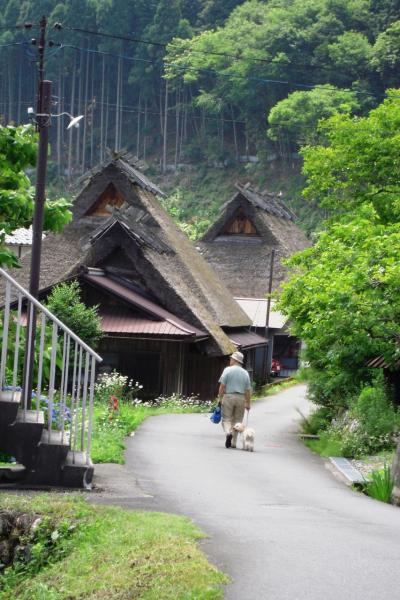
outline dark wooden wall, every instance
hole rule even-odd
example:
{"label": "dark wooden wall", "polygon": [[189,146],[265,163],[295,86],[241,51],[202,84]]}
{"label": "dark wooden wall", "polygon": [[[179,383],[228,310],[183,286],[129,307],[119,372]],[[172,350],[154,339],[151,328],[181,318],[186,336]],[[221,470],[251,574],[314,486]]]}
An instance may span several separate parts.
{"label": "dark wooden wall", "polygon": [[224,367],[228,365],[228,358],[210,357],[199,353],[194,344],[189,344],[178,341],[164,341],[149,339],[138,339],[118,337],[104,337],[101,342],[98,350],[104,361],[104,367],[109,370],[114,368],[118,371],[144,386],[140,398],[153,398],[159,395],[170,395],[174,393],[181,393],[185,395],[197,395],[204,400],[215,399],[218,389],[218,380]]}

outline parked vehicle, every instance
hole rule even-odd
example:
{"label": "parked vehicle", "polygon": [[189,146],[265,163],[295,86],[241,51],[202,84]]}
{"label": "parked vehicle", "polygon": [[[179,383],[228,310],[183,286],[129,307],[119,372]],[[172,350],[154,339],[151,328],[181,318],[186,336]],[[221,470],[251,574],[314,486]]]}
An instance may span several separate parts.
{"label": "parked vehicle", "polygon": [[273,357],[271,365],[271,370],[270,372],[271,376],[276,377],[277,377],[280,375],[281,369],[281,364],[278,359],[274,359]]}

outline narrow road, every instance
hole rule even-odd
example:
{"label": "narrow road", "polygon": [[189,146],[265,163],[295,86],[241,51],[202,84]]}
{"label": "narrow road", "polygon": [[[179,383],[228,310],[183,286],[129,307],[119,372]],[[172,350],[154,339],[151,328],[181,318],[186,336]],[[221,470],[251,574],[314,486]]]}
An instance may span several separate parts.
{"label": "narrow road", "polygon": [[395,600],[400,597],[400,509],[373,500],[350,490],[326,468],[322,459],[310,453],[297,438],[299,415],[295,408],[308,412],[304,386],[296,386],[253,405],[249,419],[256,432],[255,453],[223,448],[224,438],[220,426],[211,424],[207,415],[170,415],[148,419],[130,441],[127,453],[127,469],[136,479],[140,492],[124,504],[128,506],[170,512],[189,516],[210,536],[204,543],[203,548],[214,564],[229,575],[233,582],[226,587],[226,599],[231,600]]}

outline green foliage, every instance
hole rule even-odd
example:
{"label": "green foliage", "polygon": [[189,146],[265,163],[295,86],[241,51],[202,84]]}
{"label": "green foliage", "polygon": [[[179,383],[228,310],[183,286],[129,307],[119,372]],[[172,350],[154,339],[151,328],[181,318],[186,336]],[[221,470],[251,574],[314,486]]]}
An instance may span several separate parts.
{"label": "green foliage", "polygon": [[383,502],[390,503],[391,501],[394,485],[394,481],[392,476],[391,469],[386,463],[383,470],[373,470],[369,479],[364,486],[364,492],[369,496],[375,499]]}
{"label": "green foliage", "polygon": [[197,214],[190,216],[190,208],[185,206],[186,202],[185,194],[181,188],[176,188],[173,193],[172,193],[164,199],[162,199],[163,206],[166,208],[180,228],[191,240],[196,240],[202,236],[211,224],[209,213],[206,208],[195,211]]}
{"label": "green foliage", "polygon": [[364,204],[372,204],[380,219],[385,223],[400,221],[400,163],[398,159],[400,148],[400,90],[388,91],[388,97],[380,106],[370,112],[367,117],[359,118],[341,115],[335,115],[320,125],[321,130],[328,140],[328,144],[314,147],[308,146],[302,150],[304,161],[304,172],[307,178],[307,186],[304,191],[304,196],[318,202],[321,206],[330,210],[336,215],[358,209]]}
{"label": "green foliage", "polygon": [[[10,315],[7,353],[6,358],[6,366],[5,383],[11,386],[13,379],[14,360],[16,348],[17,313],[12,311]],[[42,381],[43,389],[49,383],[50,371],[52,347],[52,325],[46,321],[43,346]],[[26,333],[26,327],[21,326],[19,332],[18,356],[17,369],[17,379],[16,377],[17,386],[22,385],[23,369],[25,353]],[[37,385],[38,379],[39,356],[40,348],[41,328],[40,319],[37,323],[34,352],[35,354],[34,360],[33,383],[34,389]],[[61,362],[60,341],[58,341],[58,348],[56,362],[56,367],[61,368]],[[2,338],[3,332],[3,323],[1,319],[0,324],[0,339]]]}
{"label": "green foliage", "polygon": [[400,21],[396,21],[389,26],[386,30],[378,35],[373,50],[374,54],[372,63],[380,74],[395,85],[398,83],[398,72],[400,65]]}
{"label": "green foliage", "polygon": [[319,434],[329,428],[333,417],[334,416],[332,410],[328,407],[320,406],[311,412],[311,414],[306,417],[302,415],[302,419],[301,426],[304,433],[308,434],[315,435]]}
{"label": "green foliage", "polygon": [[314,452],[324,457],[337,457],[344,456],[343,451],[343,446],[341,438],[337,435],[334,435],[332,432],[324,431],[320,434],[320,438],[317,440],[308,440],[304,443]]}
{"label": "green foliage", "polygon": [[[91,506],[79,495],[50,493],[30,495],[1,495],[1,508],[38,515],[56,522],[69,521],[75,529],[67,540],[61,534],[56,543],[56,547],[67,550],[56,562],[51,560],[40,568],[12,580],[8,579],[8,588],[0,591],[0,600],[77,600],[83,598],[94,600],[104,600],[105,596],[111,598],[162,598],[166,600],[180,600],[194,598],[221,600],[223,596],[222,584],[227,583],[227,578],[209,563],[198,547],[198,541],[204,536],[189,519],[155,512],[126,511],[116,507]],[[56,530],[61,533],[59,524]]]}
{"label": "green foliage", "polygon": [[[335,86],[361,89],[372,86],[372,95],[382,93],[382,84],[378,76],[371,80],[373,48],[371,42],[375,35],[376,21],[372,18],[370,0],[338,0],[334,3],[328,0],[296,0],[289,2],[282,0],[267,3],[255,0],[248,0],[233,10],[223,25],[211,31],[204,31],[187,40],[173,40],[168,49],[166,59],[166,77],[173,80],[181,80],[196,90],[195,103],[211,113],[218,108],[218,112],[229,111],[232,105],[236,107],[241,117],[245,119],[249,130],[254,132],[254,138],[260,140],[259,122],[266,110],[268,114],[278,102],[284,100],[292,90],[290,83],[299,88],[329,82],[333,97],[338,93]],[[348,104],[354,103],[354,94],[348,93]],[[334,112],[323,110],[321,116]],[[328,84],[325,97],[328,104]],[[304,122],[308,121],[306,108]],[[276,130],[271,137],[276,140]],[[317,118],[310,122],[315,125]]]}
{"label": "green foliage", "polygon": [[276,141],[282,133],[287,134],[293,145],[317,142],[319,134],[317,127],[318,121],[338,113],[351,113],[357,111],[360,107],[356,94],[347,90],[341,90],[334,88],[330,85],[324,85],[309,91],[299,91],[291,93],[287,98],[277,103],[271,110],[268,116],[269,125],[268,136]]}
{"label": "green foliage", "polygon": [[114,371],[110,375],[105,374],[101,376],[95,390],[94,423],[91,456],[94,463],[112,462],[123,464],[125,447],[124,438],[136,430],[141,423],[149,416],[168,413],[197,412],[209,411],[212,403],[199,401],[197,397],[184,397],[178,394],[167,397],[162,396],[146,401],[139,400],[136,396],[143,387],[138,382],[134,383],[124,376]]}
{"label": "green foliage", "polygon": [[71,283],[62,283],[54,287],[47,299],[45,304],[48,309],[54,314],[68,327],[90,346],[95,346],[102,336],[101,321],[98,315],[98,306],[88,307],[81,301],[79,284],[76,281]]}
{"label": "green foliage", "polygon": [[12,593],[23,580],[37,575],[45,568],[60,562],[71,552],[73,545],[73,536],[76,532],[76,525],[67,519],[55,520],[46,515],[45,517],[38,517],[37,525],[18,539],[18,544],[15,550],[13,563],[3,571],[0,580],[0,598],[6,598],[8,593]]}
{"label": "green foliage", "polygon": [[357,393],[360,383],[369,380],[370,372],[365,366],[366,359],[383,353],[390,364],[395,362],[399,352],[397,341],[398,324],[400,316],[400,299],[398,293],[400,266],[397,259],[400,251],[400,224],[382,225],[373,210],[364,208],[358,217],[349,222],[333,224],[318,236],[315,246],[290,259],[288,263],[292,268],[290,280],[284,284],[279,306],[292,322],[292,333],[303,339],[306,344],[305,358],[310,362],[310,388],[315,402],[326,405],[346,406],[347,399]]}
{"label": "green foliage", "polygon": [[369,438],[394,434],[400,427],[400,414],[388,397],[387,392],[382,381],[374,381],[374,385],[364,387],[357,399],[350,404],[350,416],[357,420],[358,426],[367,434]]}
{"label": "green foliage", "polygon": [[[10,126],[4,127],[0,125],[0,265],[18,266],[18,261],[15,254],[4,247],[5,235],[11,233],[19,227],[28,227],[32,222],[34,206],[34,192],[28,177],[24,172],[28,167],[34,165],[36,160],[36,136],[32,127],[28,125],[17,127]],[[60,231],[70,219],[71,215],[69,209],[70,203],[63,199],[55,201],[47,201],[45,205],[44,230]]]}
{"label": "green foliage", "polygon": [[316,442],[311,442],[314,450],[325,455],[336,455],[351,458],[360,458],[367,455],[372,455],[387,450],[393,450],[395,443],[395,435],[400,427],[400,411],[394,407],[389,398],[381,374],[380,374],[371,385],[363,387],[359,395],[349,401],[349,409],[337,416],[337,408],[320,407],[306,419],[304,418],[302,423],[303,429],[306,433],[318,434],[321,438]]}
{"label": "green foliage", "polygon": [[400,140],[397,130],[400,119],[400,102],[393,91],[383,104],[364,118],[352,118],[342,115],[333,116],[322,126],[329,136],[327,146],[306,147],[303,151],[305,161],[304,170],[308,179],[305,194],[331,210],[331,219],[325,223],[325,229],[315,237],[315,245],[290,259],[291,277],[284,285],[279,307],[290,318],[293,333],[306,342],[305,358],[310,364],[310,389],[313,399],[319,404],[334,407],[336,411],[347,407],[350,399],[359,394],[361,386],[371,380],[371,371],[364,366],[370,357],[383,355],[390,366],[394,365],[400,353],[398,342],[400,315],[400,298],[398,293],[400,277],[399,255],[400,251],[400,206],[398,189]]}

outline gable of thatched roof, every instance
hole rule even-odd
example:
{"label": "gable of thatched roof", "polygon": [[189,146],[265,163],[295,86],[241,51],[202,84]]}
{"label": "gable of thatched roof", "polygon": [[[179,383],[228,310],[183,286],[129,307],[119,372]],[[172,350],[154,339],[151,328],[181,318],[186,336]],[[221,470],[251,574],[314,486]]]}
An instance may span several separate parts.
{"label": "gable of thatched roof", "polygon": [[[253,188],[248,184],[244,185],[236,184],[237,191],[231,199],[222,206],[219,217],[206,233],[198,244],[199,251],[214,269],[227,287],[234,295],[246,297],[264,297],[268,290],[271,254],[275,251],[273,289],[277,288],[287,275],[282,260],[310,245],[305,235],[295,223],[296,218],[293,212],[287,207],[279,196],[266,191],[261,192]],[[251,227],[251,234],[231,234],[230,224],[239,216],[246,219]]]}
{"label": "gable of thatched roof", "polygon": [[[78,273],[82,266],[106,266],[107,259],[122,247],[128,260],[127,269],[136,273],[166,309],[208,332],[222,354],[229,354],[234,348],[220,327],[241,327],[250,325],[250,321],[204,259],[199,254],[185,235],[177,226],[155,197],[161,192],[149,180],[121,158],[117,157],[87,177],[83,188],[76,198],[73,208],[73,219],[61,235],[48,234],[43,244],[40,288],[47,288]],[[114,208],[108,217],[90,215],[90,209],[111,182],[125,202],[119,209]],[[22,285],[28,285],[30,255],[21,260],[23,268],[13,274]]]}

